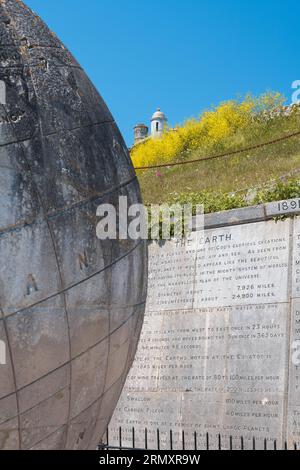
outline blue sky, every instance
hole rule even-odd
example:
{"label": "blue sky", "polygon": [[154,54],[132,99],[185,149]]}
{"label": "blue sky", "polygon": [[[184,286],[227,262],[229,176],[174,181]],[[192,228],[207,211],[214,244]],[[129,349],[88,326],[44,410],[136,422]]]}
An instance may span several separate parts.
{"label": "blue sky", "polygon": [[107,0],[24,0],[28,5],[44,19],[76,57],[96,86],[109,106],[119,126],[128,145],[132,144],[134,125],[139,122],[147,123],[158,106],[167,114],[171,126],[192,116],[196,116],[205,109],[222,101],[249,93],[258,94],[270,89],[282,92],[291,101],[291,83],[300,78],[300,36],[299,32],[300,2],[291,0]]}

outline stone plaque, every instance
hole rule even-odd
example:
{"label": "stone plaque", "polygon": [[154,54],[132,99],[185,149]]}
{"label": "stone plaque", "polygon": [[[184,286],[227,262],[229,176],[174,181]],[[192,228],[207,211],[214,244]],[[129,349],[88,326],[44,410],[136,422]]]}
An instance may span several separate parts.
{"label": "stone plaque", "polygon": [[265,204],[266,215],[269,217],[270,216],[275,216],[273,217],[280,216],[290,214],[300,213],[300,198],[293,198],[295,199],[284,200],[276,202],[273,202]]}
{"label": "stone plaque", "polygon": [[292,303],[291,333],[290,343],[291,341],[290,363],[289,384],[288,393],[289,391],[288,421],[288,431],[289,439],[295,442],[300,442],[300,299],[295,299]]}
{"label": "stone plaque", "polygon": [[[211,306],[262,304],[273,302],[287,302],[288,296],[287,284],[288,280],[289,240],[289,220],[276,222],[274,221],[237,226],[205,231],[202,237],[198,235],[198,246],[195,278],[194,307]],[[193,234],[195,238],[198,234]]]}
{"label": "stone plaque", "polygon": [[175,241],[150,245],[150,272],[149,293],[145,320],[137,354],[116,411],[110,424],[110,437],[115,445],[119,440],[119,427],[122,426],[122,445],[131,446],[133,426],[135,430],[136,447],[143,447],[147,427],[148,448],[157,449],[157,428],[161,448],[170,449],[170,429],[174,449],[180,449],[184,443],[186,449],[194,449],[196,437],[198,449],[205,447],[208,432],[211,448],[217,447],[220,437],[222,448],[228,448],[231,438],[234,448],[240,448],[243,435],[245,448],[251,448],[255,436],[257,448],[263,448],[265,438],[270,449],[274,446],[274,439],[280,447],[286,439],[290,447],[300,440],[300,218],[292,220],[259,222],[250,224],[229,226],[193,233],[185,244]]}
{"label": "stone plaque", "polygon": [[163,310],[193,308],[193,295],[194,291],[193,286],[195,275],[196,252],[195,247],[195,234],[190,238],[185,244],[181,241],[168,241],[162,244],[154,242],[150,245],[151,256],[149,263],[148,290],[148,310]]}
{"label": "stone plaque", "polygon": [[193,233],[184,245],[179,241],[166,242],[162,245],[153,242],[150,251],[152,255],[149,263],[148,310],[163,310],[215,306],[278,302],[286,302],[288,297],[287,287],[288,277],[289,247],[289,220],[233,226]]}
{"label": "stone plaque", "polygon": [[299,297],[300,299],[300,218],[296,218],[294,222],[293,245],[293,268],[292,283],[293,297]]}
{"label": "stone plaque", "polygon": [[[124,426],[129,432],[133,426],[152,429],[158,428],[167,435],[170,429],[177,430],[185,429],[187,444],[193,447],[193,431],[199,431],[199,439],[204,439],[206,431],[215,434],[221,432],[224,438],[239,433],[251,440],[253,431],[257,438],[262,440],[267,433],[270,438],[277,438],[283,418],[284,372],[287,359],[285,347],[287,304],[270,304],[252,307],[235,307],[213,308],[156,313],[148,312],[146,318],[137,356],[127,381],[125,390],[116,415],[115,427]],[[180,448],[180,432],[175,441]],[[145,401],[140,404],[137,398],[142,396]],[[215,414],[214,424],[209,422]],[[268,427],[264,424],[268,415]],[[167,407],[168,398],[171,402]],[[239,424],[242,419],[243,427]],[[171,414],[170,409],[175,406]]]}

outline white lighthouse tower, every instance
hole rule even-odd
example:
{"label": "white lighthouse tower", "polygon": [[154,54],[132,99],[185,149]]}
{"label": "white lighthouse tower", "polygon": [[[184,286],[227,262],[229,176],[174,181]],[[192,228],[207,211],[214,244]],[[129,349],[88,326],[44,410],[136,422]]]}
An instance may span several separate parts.
{"label": "white lighthouse tower", "polygon": [[168,121],[164,113],[159,109],[153,114],[151,121],[151,136],[154,137],[161,137],[166,126]]}

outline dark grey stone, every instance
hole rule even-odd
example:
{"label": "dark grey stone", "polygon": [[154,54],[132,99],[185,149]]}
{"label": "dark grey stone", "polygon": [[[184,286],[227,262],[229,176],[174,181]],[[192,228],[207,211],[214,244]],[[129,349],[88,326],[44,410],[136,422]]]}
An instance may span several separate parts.
{"label": "dark grey stone", "polygon": [[66,422],[68,417],[69,389],[65,389],[25,413],[20,415],[21,437],[22,449],[28,449],[62,427]]}
{"label": "dark grey stone", "polygon": [[32,450],[54,450],[61,449],[64,445],[64,443],[66,439],[67,428],[68,427],[64,426],[52,434],[47,438],[46,438],[29,449]]}
{"label": "dark grey stone", "polygon": [[94,449],[99,442],[113,412],[135,353],[144,315],[147,274],[147,244],[142,241],[102,241],[96,238],[96,209],[101,202],[117,205],[119,196],[127,196],[129,204],[141,202],[140,190],[127,148],[109,111],[96,89],[70,53],[40,19],[19,0],[7,0],[0,3],[0,80],[6,84],[6,104],[0,106],[0,195],[1,199],[0,222],[0,339],[7,347],[7,365],[0,365],[0,449]]}
{"label": "dark grey stone", "polygon": [[67,388],[70,382],[70,368],[68,363],[53,372],[23,388],[18,392],[18,405],[21,414],[35,407],[39,404],[45,401],[50,397]]}
{"label": "dark grey stone", "polygon": [[0,424],[0,448],[3,450],[18,450],[19,448],[19,425],[18,420],[17,418],[13,418],[13,419],[6,421],[2,424]]}
{"label": "dark grey stone", "polygon": [[1,414],[1,420],[0,424],[6,422],[17,415],[17,404],[16,395],[14,394],[6,397],[0,400]]}
{"label": "dark grey stone", "polygon": [[[74,418],[91,406],[104,392],[106,381],[106,375],[102,373],[107,369],[108,357],[110,353],[108,338],[86,352],[74,359],[72,365],[72,382],[71,405],[71,417]],[[99,395],[99,389],[101,392]]]}

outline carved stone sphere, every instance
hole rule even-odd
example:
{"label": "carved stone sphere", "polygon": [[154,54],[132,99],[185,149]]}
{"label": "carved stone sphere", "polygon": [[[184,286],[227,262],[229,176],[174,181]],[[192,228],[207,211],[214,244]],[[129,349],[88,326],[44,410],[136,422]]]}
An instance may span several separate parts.
{"label": "carved stone sphere", "polygon": [[0,11],[0,251],[0,449],[95,449],[112,415],[134,356],[143,318],[146,293],[147,259],[146,242],[129,240],[101,240],[96,237],[97,207],[106,202],[117,207],[119,196],[128,196],[128,204],[140,203],[140,191],[126,146],[108,109],[80,66],[57,38],[35,14],[18,0],[0,0]]}

